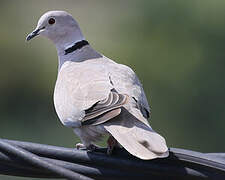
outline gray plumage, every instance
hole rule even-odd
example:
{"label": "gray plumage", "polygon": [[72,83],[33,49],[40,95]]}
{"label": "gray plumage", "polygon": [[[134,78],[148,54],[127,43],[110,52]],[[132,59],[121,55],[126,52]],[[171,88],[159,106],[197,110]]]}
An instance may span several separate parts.
{"label": "gray plumage", "polygon": [[[75,51],[65,55],[65,49],[72,46],[75,43],[85,39],[84,38],[77,23],[72,16],[65,12],[61,11],[49,11],[41,17],[35,30],[38,34],[45,36],[54,42],[56,46],[59,58],[59,69],[54,94],[54,100],[55,108],[60,120],[65,126],[73,128],[75,133],[79,136],[83,144],[87,147],[96,141],[100,139],[103,134],[110,134],[129,152],[133,155],[142,159],[151,159],[159,157],[164,157],[168,156],[168,150],[164,138],[154,131],[149,124],[147,118],[149,117],[150,109],[142,86],[139,80],[133,70],[127,66],[115,62],[97,52],[89,45],[87,45]],[[55,18],[55,24],[48,24],[49,18]],[[37,35],[33,34],[28,36],[28,40]]]}

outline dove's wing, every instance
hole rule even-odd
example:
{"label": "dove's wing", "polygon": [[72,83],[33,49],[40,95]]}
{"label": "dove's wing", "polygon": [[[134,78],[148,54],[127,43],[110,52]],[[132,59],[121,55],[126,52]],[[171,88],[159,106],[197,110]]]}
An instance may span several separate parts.
{"label": "dove's wing", "polygon": [[111,91],[108,97],[104,100],[100,101],[95,104],[90,108],[86,110],[85,111],[85,116],[82,120],[82,125],[96,125],[101,124],[115,117],[120,114],[121,110],[121,107],[125,104],[127,100],[127,96],[126,95],[118,94],[117,92]]}
{"label": "dove's wing", "polygon": [[[113,112],[115,116],[108,115],[111,119],[102,118],[106,121],[95,121],[99,123],[97,124],[103,123],[104,128],[129,152],[134,155],[142,159],[151,159],[159,157],[164,157],[168,156],[168,149],[164,138],[154,131],[153,131],[148,122],[146,118],[145,113],[143,113],[143,109],[150,112],[146,97],[140,82],[134,72],[128,67],[114,62],[104,57],[101,63],[105,65],[106,69],[108,69],[110,73],[109,72],[110,81],[116,91],[114,94],[115,95],[124,97],[125,93],[127,98],[123,105],[118,108],[116,113]],[[113,111],[109,111],[104,115],[106,116]],[[97,102],[96,107],[99,106]]]}
{"label": "dove's wing", "polygon": [[103,57],[102,59],[102,63],[105,63],[107,66],[110,72],[110,77],[114,87],[117,91],[118,92],[122,94],[126,94],[135,99],[144,117],[149,118],[150,114],[150,109],[144,90],[141,83],[140,82],[134,71],[129,67],[125,65],[121,64],[119,64],[106,57]]}

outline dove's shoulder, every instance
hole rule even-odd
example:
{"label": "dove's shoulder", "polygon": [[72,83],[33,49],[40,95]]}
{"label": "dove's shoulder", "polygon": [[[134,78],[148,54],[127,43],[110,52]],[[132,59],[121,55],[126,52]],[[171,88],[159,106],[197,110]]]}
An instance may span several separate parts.
{"label": "dove's shoulder", "polygon": [[150,113],[150,109],[144,90],[142,85],[138,77],[134,71],[133,70],[133,69],[126,65],[117,63],[114,61],[106,57],[103,57],[104,60],[107,68],[109,70],[110,76],[111,81],[114,87],[119,93],[126,94],[134,98],[137,102],[140,107],[139,108],[142,112],[145,117],[148,118]]}

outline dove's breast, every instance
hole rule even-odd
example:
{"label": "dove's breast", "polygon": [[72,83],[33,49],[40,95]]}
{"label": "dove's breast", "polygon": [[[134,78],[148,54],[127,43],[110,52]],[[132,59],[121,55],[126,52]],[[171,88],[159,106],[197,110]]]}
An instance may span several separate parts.
{"label": "dove's breast", "polygon": [[[83,115],[82,111],[79,106],[78,107],[77,101],[79,101],[79,96],[76,96],[79,90],[79,81],[70,77],[74,76],[78,76],[78,74],[71,72],[71,70],[68,66],[66,62],[65,64],[61,69],[58,74],[57,80],[55,85],[54,96],[54,101],[55,109],[59,118],[64,125],[66,125],[68,121],[72,118],[77,120],[82,119]],[[76,70],[76,68],[73,69]]]}

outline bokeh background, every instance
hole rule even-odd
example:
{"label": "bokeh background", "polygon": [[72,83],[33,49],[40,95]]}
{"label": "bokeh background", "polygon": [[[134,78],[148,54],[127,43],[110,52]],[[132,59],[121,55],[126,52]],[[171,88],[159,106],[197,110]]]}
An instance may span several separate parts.
{"label": "bokeh background", "polygon": [[[65,10],[71,13],[78,21],[85,36],[95,49],[118,62],[126,64],[133,68],[142,82],[152,109],[151,126],[165,137],[169,146],[204,152],[225,152],[224,138],[225,132],[225,0],[207,0],[201,1],[191,0],[187,1],[175,0],[116,0],[112,1],[100,0],[69,0],[65,1],[37,0],[1,0],[0,5],[0,130],[1,138],[20,140],[69,147],[74,147],[78,140],[71,130],[62,125],[55,114],[52,97],[57,71],[57,55],[54,45],[46,39],[39,37],[28,43],[25,40],[26,35],[35,28],[37,21],[42,14],[49,10]],[[0,180],[26,179],[0,175]]]}

